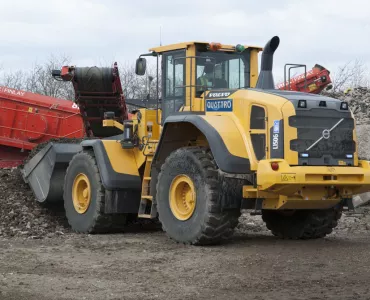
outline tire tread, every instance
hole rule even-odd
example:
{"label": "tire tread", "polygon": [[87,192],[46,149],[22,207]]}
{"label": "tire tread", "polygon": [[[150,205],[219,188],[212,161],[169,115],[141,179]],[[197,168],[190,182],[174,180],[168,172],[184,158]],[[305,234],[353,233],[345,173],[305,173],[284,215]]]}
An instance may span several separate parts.
{"label": "tire tread", "polygon": [[[207,215],[204,219],[204,223],[201,224],[202,230],[198,237],[193,241],[184,244],[201,245],[205,245],[216,244],[231,237],[236,226],[237,226],[240,215],[240,210],[222,211],[218,198],[220,192],[218,186],[218,168],[210,151],[204,147],[185,147],[177,150],[167,157],[161,168],[161,172],[159,174],[157,185],[157,191],[161,180],[162,172],[169,167],[169,163],[173,155],[182,154],[179,152],[187,151],[191,153],[201,165],[204,170],[206,170],[205,183],[208,188],[209,201],[208,210],[206,211]],[[162,222],[163,231],[167,232],[167,226]],[[160,214],[158,219],[161,219]]]}

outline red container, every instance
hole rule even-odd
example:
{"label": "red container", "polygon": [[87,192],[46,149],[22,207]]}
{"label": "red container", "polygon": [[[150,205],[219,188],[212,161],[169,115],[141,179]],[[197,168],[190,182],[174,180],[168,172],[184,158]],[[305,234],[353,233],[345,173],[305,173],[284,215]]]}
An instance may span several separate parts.
{"label": "red container", "polygon": [[30,150],[39,144],[55,138],[81,138],[85,135],[83,121],[78,106],[71,101],[59,99],[0,86],[0,167],[11,167],[19,165]]}

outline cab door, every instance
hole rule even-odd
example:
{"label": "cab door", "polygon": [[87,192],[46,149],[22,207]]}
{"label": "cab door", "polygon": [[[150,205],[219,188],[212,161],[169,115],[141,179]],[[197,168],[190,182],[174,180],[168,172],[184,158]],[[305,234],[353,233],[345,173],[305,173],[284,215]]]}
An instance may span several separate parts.
{"label": "cab door", "polygon": [[169,51],[164,54],[162,58],[162,83],[163,87],[162,94],[162,125],[167,116],[179,111],[181,107],[185,105],[185,61],[186,63],[185,54],[186,56],[185,49],[183,50]]}

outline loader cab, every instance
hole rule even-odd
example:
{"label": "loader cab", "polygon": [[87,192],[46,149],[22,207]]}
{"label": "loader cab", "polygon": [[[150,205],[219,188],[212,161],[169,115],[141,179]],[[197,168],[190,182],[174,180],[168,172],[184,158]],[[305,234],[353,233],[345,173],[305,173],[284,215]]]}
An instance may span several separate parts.
{"label": "loader cab", "polygon": [[[195,42],[189,42],[163,46],[150,49],[152,53],[141,55],[137,62],[136,70],[142,70],[146,62],[143,62],[143,56],[155,56],[157,59],[157,68],[161,67],[161,85],[160,89],[161,101],[162,117],[161,124],[169,115],[185,112],[204,112],[204,92],[212,90],[231,90],[255,87],[258,76],[258,52],[263,49],[259,47],[243,46],[239,44],[235,46],[217,43]],[[143,75],[146,73],[140,72],[135,72],[139,75]]]}

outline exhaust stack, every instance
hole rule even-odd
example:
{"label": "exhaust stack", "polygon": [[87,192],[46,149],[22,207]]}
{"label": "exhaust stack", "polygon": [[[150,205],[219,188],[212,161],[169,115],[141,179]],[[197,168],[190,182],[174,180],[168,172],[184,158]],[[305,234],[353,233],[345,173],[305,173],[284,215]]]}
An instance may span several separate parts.
{"label": "exhaust stack", "polygon": [[256,86],[256,88],[261,89],[275,89],[275,86],[272,72],[273,60],[273,56],[276,49],[278,48],[280,40],[278,36],[274,36],[271,40],[268,41],[263,50],[262,54],[261,65],[261,69]]}

